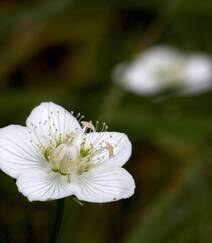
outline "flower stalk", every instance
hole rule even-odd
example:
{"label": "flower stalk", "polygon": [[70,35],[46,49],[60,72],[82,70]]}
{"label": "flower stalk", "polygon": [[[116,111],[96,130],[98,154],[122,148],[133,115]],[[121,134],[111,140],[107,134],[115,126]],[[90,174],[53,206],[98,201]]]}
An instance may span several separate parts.
{"label": "flower stalk", "polygon": [[62,223],[64,209],[65,203],[65,198],[64,198],[57,200],[57,209],[56,213],[55,220],[53,227],[52,232],[49,243],[56,243],[58,239]]}

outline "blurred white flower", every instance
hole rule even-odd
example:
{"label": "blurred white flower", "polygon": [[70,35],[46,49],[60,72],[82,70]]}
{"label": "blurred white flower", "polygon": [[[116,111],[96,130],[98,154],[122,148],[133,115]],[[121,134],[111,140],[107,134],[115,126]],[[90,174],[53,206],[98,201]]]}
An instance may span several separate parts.
{"label": "blurred white flower", "polygon": [[113,73],[113,79],[121,84],[126,89],[141,95],[152,95],[168,89],[176,89],[184,91],[188,93],[191,92],[199,92],[207,88],[212,85],[212,62],[209,56],[197,54],[189,55],[184,55],[175,49],[170,47],[162,46],[158,46],[149,49],[141,53],[135,60],[128,64],[126,63],[119,64],[115,69]]}
{"label": "blurred white flower", "polygon": [[100,203],[114,201],[132,196],[135,188],[135,184],[131,175],[122,167],[128,160],[131,154],[131,143],[126,135],[121,133],[104,131],[98,132],[91,122],[81,122],[82,126],[74,116],[59,105],[50,102],[41,104],[32,111],[26,122],[26,127],[13,125],[0,129],[0,169],[17,180],[16,183],[20,192],[24,195],[31,201],[43,201],[57,199],[69,196],[74,195],[80,200]]}
{"label": "blurred white flower", "polygon": [[212,88],[212,60],[209,56],[202,54],[191,54],[193,55],[188,55],[186,58],[186,62],[184,68],[184,77],[183,77],[185,81],[184,84],[184,89],[182,89],[182,93],[189,94],[201,92],[209,89]]}

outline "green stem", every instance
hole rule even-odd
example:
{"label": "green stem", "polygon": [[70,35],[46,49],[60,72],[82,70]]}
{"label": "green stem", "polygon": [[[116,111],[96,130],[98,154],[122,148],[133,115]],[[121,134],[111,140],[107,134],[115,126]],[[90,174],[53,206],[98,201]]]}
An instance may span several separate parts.
{"label": "green stem", "polygon": [[52,231],[51,237],[49,243],[56,243],[58,238],[62,222],[64,209],[65,199],[64,197],[63,199],[59,199],[57,202],[57,209],[55,219],[54,225]]}

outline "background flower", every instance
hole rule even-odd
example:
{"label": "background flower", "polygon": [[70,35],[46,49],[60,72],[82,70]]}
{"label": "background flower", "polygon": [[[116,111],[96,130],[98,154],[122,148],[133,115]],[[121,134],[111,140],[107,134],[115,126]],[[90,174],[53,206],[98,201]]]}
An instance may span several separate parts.
{"label": "background flower", "polygon": [[191,54],[186,57],[186,61],[183,74],[184,76],[185,83],[184,84],[184,90],[181,92],[187,94],[192,93],[196,93],[206,91],[212,88],[212,61],[211,57],[203,54]]}
{"label": "background flower", "polygon": [[212,61],[210,57],[206,55],[201,55],[195,54],[188,55],[181,53],[175,49],[167,46],[157,46],[146,50],[136,57],[135,60],[128,64],[121,64],[116,67],[113,74],[113,79],[120,83],[124,88],[141,95],[151,95],[156,94],[165,90],[180,90],[185,93],[189,93],[200,92],[212,87]]}

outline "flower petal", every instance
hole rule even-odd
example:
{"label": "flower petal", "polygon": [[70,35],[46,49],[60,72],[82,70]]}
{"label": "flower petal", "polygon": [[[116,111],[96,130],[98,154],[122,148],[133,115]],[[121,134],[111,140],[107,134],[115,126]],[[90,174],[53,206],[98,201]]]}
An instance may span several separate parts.
{"label": "flower petal", "polygon": [[74,195],[76,195],[78,199],[84,201],[100,203],[116,201],[122,199],[128,198],[134,194],[135,187],[135,183],[132,176],[123,168],[110,166],[101,165],[92,169],[88,172],[78,177],[75,183]]}
{"label": "flower petal", "polygon": [[185,64],[184,68],[183,77],[185,81],[182,88],[182,94],[191,94],[200,93],[206,91],[212,87],[212,81],[211,83],[212,77],[212,60],[209,56],[202,54],[192,54],[187,57],[187,61]]}
{"label": "flower petal", "polygon": [[29,201],[45,201],[58,199],[63,198],[69,196],[73,194],[72,191],[71,183],[68,183],[67,178],[66,176],[63,176],[58,173],[50,172],[52,171],[33,169],[35,170],[29,170],[24,173],[19,175],[16,183],[18,187],[18,189],[23,195],[27,197]]}
{"label": "flower petal", "polygon": [[[86,142],[85,146],[88,146],[93,145],[96,150],[100,149],[108,144],[112,147],[113,151],[113,155],[109,157],[109,151],[105,150],[101,155],[101,160],[98,160],[98,162],[104,163],[108,165],[119,166],[123,166],[129,159],[131,155],[132,151],[132,145],[130,141],[127,136],[123,133],[113,132],[102,132],[98,133],[94,132],[95,133],[90,133],[85,136],[85,142]],[[102,159],[102,157],[103,156],[106,158]]]}
{"label": "flower petal", "polygon": [[43,160],[40,154],[38,153],[37,148],[34,147],[30,141],[30,136],[26,128],[21,126],[15,125],[11,125],[4,128],[0,129],[0,168],[6,173],[12,177],[16,178],[20,173],[27,169],[32,168],[36,168],[44,166]]}
{"label": "flower petal", "polygon": [[61,135],[63,139],[68,133],[73,132],[79,131],[79,132],[83,131],[78,121],[71,113],[67,111],[62,107],[51,102],[46,102],[42,103],[33,109],[30,115],[27,119],[26,123],[27,127],[33,130],[39,138],[41,144],[44,144],[50,140],[55,138],[59,138]]}
{"label": "flower petal", "polygon": [[187,61],[185,64],[184,69],[184,77],[188,84],[193,85],[201,85],[202,83],[206,83],[211,81],[212,75],[212,60],[209,56],[202,54],[194,54],[188,56]]}

